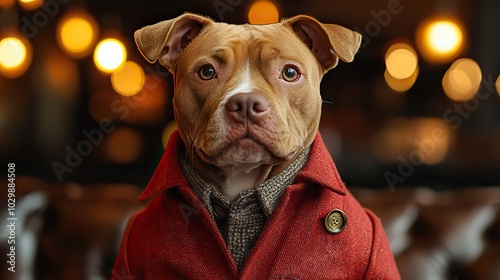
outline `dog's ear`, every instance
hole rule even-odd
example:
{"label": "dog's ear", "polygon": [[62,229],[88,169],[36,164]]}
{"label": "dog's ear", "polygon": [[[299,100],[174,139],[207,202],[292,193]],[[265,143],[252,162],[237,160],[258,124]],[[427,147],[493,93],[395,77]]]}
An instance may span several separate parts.
{"label": "dog's ear", "polygon": [[164,21],[152,25],[146,26],[134,32],[134,37],[135,41],[141,53],[149,63],[153,63],[159,60],[160,64],[168,68],[170,68],[181,52],[201,31],[204,27],[214,22],[211,19],[193,14],[187,13],[173,19]]}
{"label": "dog's ear", "polygon": [[362,37],[359,33],[338,25],[332,24],[324,24],[311,17],[303,15],[299,15],[287,20],[282,21],[282,24],[290,26],[300,39],[309,47],[326,71],[336,66],[339,58],[343,61],[347,62],[351,62],[358,50],[361,43]]}

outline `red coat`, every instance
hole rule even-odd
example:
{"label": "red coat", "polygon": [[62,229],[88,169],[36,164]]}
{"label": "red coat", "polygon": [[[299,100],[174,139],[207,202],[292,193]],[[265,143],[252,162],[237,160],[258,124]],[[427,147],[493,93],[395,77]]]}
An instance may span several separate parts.
{"label": "red coat", "polygon": [[[387,239],[380,222],[371,212],[363,209],[343,185],[335,166],[319,134],[314,141],[309,159],[304,168],[296,177],[293,184],[287,187],[274,211],[267,221],[257,241],[248,256],[242,270],[238,270],[215,223],[201,201],[192,191],[178,164],[178,153],[181,141],[177,131],[173,136],[149,184],[139,198],[140,202],[156,196],[146,207],[131,218],[124,234],[120,251],[114,267],[112,279],[310,279],[400,279]],[[333,209],[341,209],[347,217],[347,227],[339,234],[331,234],[325,228],[325,217]]]}

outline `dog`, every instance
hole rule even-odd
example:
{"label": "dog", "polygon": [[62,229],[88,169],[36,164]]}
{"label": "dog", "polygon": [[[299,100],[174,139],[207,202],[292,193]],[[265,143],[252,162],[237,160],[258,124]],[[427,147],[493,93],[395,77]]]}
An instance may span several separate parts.
{"label": "dog", "polygon": [[218,22],[196,14],[187,13],[178,17],[141,28],[133,34],[139,50],[149,63],[158,62],[174,74],[174,114],[179,129],[172,136],[156,171],[138,201],[151,200],[146,207],[132,216],[125,231],[113,272],[127,279],[400,279],[381,221],[369,211],[362,208],[345,187],[318,131],[322,102],[319,86],[323,75],[341,61],[352,62],[362,40],[360,34],[338,25],[321,23],[310,16],[300,15],[269,25],[235,25]]}

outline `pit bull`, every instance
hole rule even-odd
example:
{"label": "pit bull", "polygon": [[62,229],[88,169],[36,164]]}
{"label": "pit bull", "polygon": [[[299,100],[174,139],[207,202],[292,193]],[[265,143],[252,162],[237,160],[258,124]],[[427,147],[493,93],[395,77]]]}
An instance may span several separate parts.
{"label": "pit bull", "polygon": [[140,202],[150,200],[147,206],[132,216],[126,228],[112,278],[128,279],[400,279],[385,233],[379,219],[368,210],[362,208],[345,187],[318,131],[322,102],[320,84],[323,75],[342,61],[351,63],[361,43],[361,35],[338,25],[321,23],[312,17],[301,15],[266,25],[234,25],[217,22],[203,16],[187,13],[175,18],[138,29],[134,35],[137,46],[147,62],[164,65],[174,76],[174,114],[179,129],[171,137],[164,154],[151,180],[139,198]]}

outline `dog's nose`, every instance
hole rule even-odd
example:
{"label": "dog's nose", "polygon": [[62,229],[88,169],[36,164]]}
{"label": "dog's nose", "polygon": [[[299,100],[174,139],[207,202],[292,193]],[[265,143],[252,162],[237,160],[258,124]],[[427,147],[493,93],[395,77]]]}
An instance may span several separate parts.
{"label": "dog's nose", "polygon": [[262,117],[266,115],[269,110],[269,104],[266,98],[259,94],[253,93],[238,93],[229,98],[229,99],[225,105],[226,112],[234,121],[242,123],[248,120],[254,122],[259,121]]}

